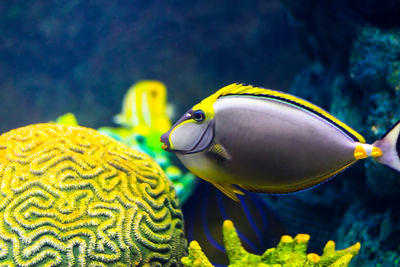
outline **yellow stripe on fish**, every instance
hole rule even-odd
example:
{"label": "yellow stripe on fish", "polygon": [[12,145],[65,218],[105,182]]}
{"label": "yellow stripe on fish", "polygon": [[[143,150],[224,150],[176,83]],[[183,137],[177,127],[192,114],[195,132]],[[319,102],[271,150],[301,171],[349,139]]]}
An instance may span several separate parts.
{"label": "yellow stripe on fish", "polygon": [[323,109],[307,101],[289,94],[278,91],[247,85],[239,84],[235,83],[222,88],[212,95],[205,99],[200,103],[194,106],[192,110],[202,109],[209,118],[213,118],[214,114],[213,105],[217,99],[226,96],[242,95],[242,96],[246,95],[259,97],[272,98],[285,101],[300,107],[306,109],[323,118],[336,126],[347,134],[356,142],[365,143],[364,137],[329,113]]}

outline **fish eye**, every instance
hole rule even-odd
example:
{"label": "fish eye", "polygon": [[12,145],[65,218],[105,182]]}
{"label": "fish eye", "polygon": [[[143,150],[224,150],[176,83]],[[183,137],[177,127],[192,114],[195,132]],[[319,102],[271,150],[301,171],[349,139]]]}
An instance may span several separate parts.
{"label": "fish eye", "polygon": [[205,115],[203,111],[201,110],[197,110],[193,112],[192,117],[196,122],[201,122],[205,120]]}

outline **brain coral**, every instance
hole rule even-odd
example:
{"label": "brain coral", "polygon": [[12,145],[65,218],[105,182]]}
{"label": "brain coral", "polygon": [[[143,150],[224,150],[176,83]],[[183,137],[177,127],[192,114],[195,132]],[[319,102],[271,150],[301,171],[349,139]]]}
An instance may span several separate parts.
{"label": "brain coral", "polygon": [[178,266],[186,248],[186,240],[183,233],[183,218],[176,195],[172,185],[155,162],[144,154],[131,149],[91,129],[54,124],[37,124],[10,131],[0,136],[0,266],[7,266],[156,266]]}

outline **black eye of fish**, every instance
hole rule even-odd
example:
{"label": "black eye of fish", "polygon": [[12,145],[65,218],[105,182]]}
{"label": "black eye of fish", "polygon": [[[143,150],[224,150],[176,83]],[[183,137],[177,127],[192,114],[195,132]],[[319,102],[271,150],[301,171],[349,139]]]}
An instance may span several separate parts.
{"label": "black eye of fish", "polygon": [[205,115],[203,111],[201,110],[196,110],[198,111],[194,111],[192,115],[192,117],[196,122],[200,122],[204,121],[205,117]]}

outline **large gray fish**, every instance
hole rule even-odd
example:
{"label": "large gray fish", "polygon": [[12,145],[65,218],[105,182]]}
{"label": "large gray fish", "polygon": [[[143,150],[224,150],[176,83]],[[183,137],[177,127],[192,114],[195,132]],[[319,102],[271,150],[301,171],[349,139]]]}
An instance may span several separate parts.
{"label": "large gray fish", "polygon": [[214,185],[232,199],[238,201],[236,194],[244,194],[235,185],[249,191],[278,194],[299,191],[320,184],[348,167],[360,159],[374,157],[379,162],[400,172],[400,120],[380,139],[372,144],[366,144],[363,137],[344,123],[322,109],[304,100],[288,94],[272,90],[239,84],[232,84],[221,89],[187,111],[179,121],[173,125],[171,129],[161,137],[164,149],[175,153],[182,162],[192,173]]}

